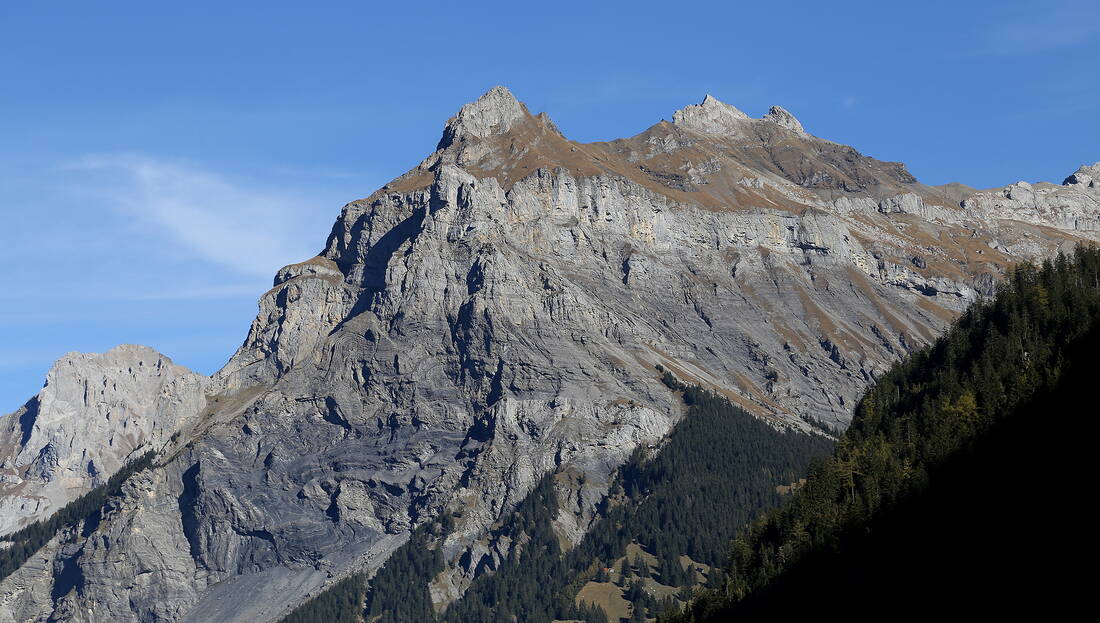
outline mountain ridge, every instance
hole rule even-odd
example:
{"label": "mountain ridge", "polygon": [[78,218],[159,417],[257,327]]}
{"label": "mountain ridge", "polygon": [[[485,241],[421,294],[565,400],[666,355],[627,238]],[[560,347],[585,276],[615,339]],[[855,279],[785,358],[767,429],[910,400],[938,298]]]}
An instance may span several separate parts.
{"label": "mountain ridge", "polygon": [[[743,119],[710,97],[676,123],[660,122],[632,138],[586,145],[567,140],[545,115],[534,116],[504,89],[494,89],[449,119],[435,153],[367,198],[344,205],[320,255],[279,270],[239,351],[205,385],[186,433],[162,446],[157,469],[130,478],[122,498],[89,538],[60,534],[36,559],[0,583],[0,601],[14,617],[90,621],[88,610],[121,621],[275,620],[308,595],[353,571],[373,572],[417,527],[445,513],[461,513],[442,548],[446,564],[435,593],[444,602],[457,598],[480,573],[507,560],[510,544],[487,542],[485,532],[549,472],[582,473],[585,480],[556,483],[569,503],[553,521],[564,542],[576,544],[586,532],[618,466],[638,447],[658,443],[680,418],[680,402],[661,381],[660,368],[714,392],[783,429],[843,428],[862,389],[904,354],[930,341],[1012,263],[1096,238],[1097,190],[1088,184],[1003,189],[957,201],[946,191],[921,185],[900,165],[867,158],[851,148],[812,137],[777,109],[761,120]],[[55,596],[56,569],[81,568],[85,584]]]}

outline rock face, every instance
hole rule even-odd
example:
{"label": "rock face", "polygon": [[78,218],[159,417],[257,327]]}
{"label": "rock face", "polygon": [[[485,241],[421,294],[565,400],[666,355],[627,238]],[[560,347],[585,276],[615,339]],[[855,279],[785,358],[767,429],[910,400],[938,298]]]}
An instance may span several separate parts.
{"label": "rock face", "polygon": [[414,527],[445,512],[456,513],[455,530],[442,542],[448,568],[433,587],[441,601],[458,597],[475,575],[501,565],[509,544],[486,541],[486,530],[550,470],[584,476],[559,483],[572,505],[556,519],[564,539],[580,539],[614,471],[638,444],[658,442],[680,416],[655,367],[715,390],[779,427],[844,427],[856,398],[873,377],[907,352],[928,342],[1015,261],[1047,256],[1097,234],[1077,223],[1096,216],[1097,188],[1078,183],[1009,205],[1007,192],[921,185],[899,164],[870,159],[851,148],[810,136],[791,114],[777,107],[758,120],[710,97],[629,139],[587,145],[567,140],[545,115],[533,115],[500,86],[460,110],[447,124],[438,148],[419,165],[365,199],[345,205],[320,256],[280,270],[240,351],[205,387],[206,399],[161,451],[161,466],[130,479],[123,497],[88,535],[62,534],[0,586],[0,621],[272,621],[331,581],[355,569],[375,570]]}
{"label": "rock face", "polygon": [[979,193],[965,200],[962,205],[968,212],[988,218],[1006,218],[1042,226],[1051,226],[1070,231],[1097,232],[1100,227],[1100,163],[1091,167],[1083,166],[1067,178],[1061,186],[1045,183],[1033,185],[1022,181],[999,190]]}
{"label": "rock face", "polygon": [[1097,188],[1100,184],[1100,161],[1091,165],[1082,165],[1077,171],[1066,178],[1063,182],[1064,186],[1082,185],[1091,188]]}
{"label": "rock face", "polygon": [[74,498],[103,483],[129,459],[150,449],[162,448],[174,432],[185,428],[203,406],[205,379],[145,346],[122,345],[100,355],[70,353],[59,360],[49,372],[43,390],[16,412],[0,419],[0,535],[49,515]]}
{"label": "rock face", "polygon": [[772,106],[764,118],[798,134],[804,136],[805,132],[801,124],[790,112],[783,108],[778,106]]}

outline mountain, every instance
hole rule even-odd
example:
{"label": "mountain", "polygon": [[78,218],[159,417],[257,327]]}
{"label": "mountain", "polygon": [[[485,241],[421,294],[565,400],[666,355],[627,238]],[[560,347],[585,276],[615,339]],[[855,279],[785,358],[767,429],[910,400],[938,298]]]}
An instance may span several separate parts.
{"label": "mountain", "polygon": [[912,355],[881,378],[860,401],[853,421],[833,456],[818,464],[792,499],[753,524],[733,543],[729,582],[699,598],[686,613],[661,619],[677,623],[751,619],[755,617],[840,616],[852,620],[881,620],[884,616],[1003,615],[1069,616],[1085,604],[1089,581],[1075,570],[1091,548],[1078,538],[1088,530],[1075,508],[1081,489],[1073,475],[1089,471],[1097,425],[1089,407],[1100,339],[1100,250],[1093,248],[1045,264],[1040,271],[1025,265],[999,290],[995,300],[976,304],[934,345]]}
{"label": "mountain", "polygon": [[184,431],[204,406],[204,390],[207,380],[147,347],[123,345],[99,355],[71,353],[59,359],[48,373],[43,390],[17,411],[0,421],[0,534],[9,533],[37,519],[49,516],[74,498],[105,482],[128,461],[151,449],[162,447],[176,431]]}
{"label": "mountain", "polygon": [[[551,526],[565,549],[574,546],[596,524],[621,467],[640,448],[659,447],[686,412],[679,392],[662,380],[665,372],[791,434],[835,433],[846,426],[859,395],[899,359],[936,339],[951,320],[994,286],[1009,267],[1099,237],[1100,193],[1086,168],[1059,184],[1021,184],[988,191],[922,185],[899,163],[882,162],[807,133],[794,116],[777,106],[758,120],[710,97],[631,138],[589,145],[567,140],[545,114],[533,115],[504,88],[496,87],[449,119],[435,151],[416,167],[362,200],[344,206],[320,255],[279,271],[241,348],[219,373],[131,397],[133,404],[179,405],[135,409],[161,426],[128,452],[156,450],[152,466],[131,475],[95,520],[63,525],[48,543],[0,583],[0,621],[273,621],[353,571],[371,575],[415,534],[446,523],[447,531],[430,536],[442,565],[430,592],[440,607],[455,600],[479,578],[507,565],[518,545],[493,533],[547,476],[559,501]],[[4,419],[6,471],[26,481],[33,448],[21,433],[42,408],[29,405]],[[103,440],[122,439],[125,419],[82,406],[57,413],[94,423]],[[63,367],[47,386],[115,385],[122,367],[81,375]],[[100,460],[97,471],[52,497],[54,508],[93,486],[118,465]],[[46,508],[19,521],[45,518]]]}

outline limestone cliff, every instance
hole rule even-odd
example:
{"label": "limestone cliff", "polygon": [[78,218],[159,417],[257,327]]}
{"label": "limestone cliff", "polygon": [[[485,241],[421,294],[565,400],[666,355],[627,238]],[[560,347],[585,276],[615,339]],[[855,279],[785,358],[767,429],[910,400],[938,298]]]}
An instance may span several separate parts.
{"label": "limestone cliff", "polygon": [[[658,443],[680,415],[657,375],[658,364],[686,380],[712,388],[777,426],[842,428],[865,385],[903,354],[934,339],[953,316],[990,288],[1008,266],[1096,238],[1099,192],[1085,168],[1060,187],[983,191],[921,185],[900,163],[882,162],[809,134],[791,113],[777,106],[759,120],[710,97],[631,138],[589,145],[568,140],[545,115],[533,115],[503,87],[460,109],[447,124],[436,151],[417,166],[367,198],[344,206],[320,255],[280,270],[240,351],[195,396],[175,398],[186,410],[159,422],[182,433],[163,444],[158,468],[130,479],[123,497],[89,536],[64,533],[0,585],[0,621],[269,621],[352,569],[375,570],[414,527],[446,510],[459,516],[443,547],[449,566],[436,587],[440,600],[457,597],[475,574],[499,566],[508,544],[486,542],[485,531],[550,469],[586,476],[562,483],[574,505],[557,518],[563,538],[576,541],[584,531],[613,471],[637,445]],[[79,571],[80,583],[60,585],[56,578]]]}
{"label": "limestone cliff", "polygon": [[203,406],[205,378],[171,362],[168,358],[146,347],[123,345],[101,355],[71,353],[60,359],[49,372],[43,390],[15,413],[0,419],[0,535],[49,515],[69,501],[104,482],[131,458],[147,450],[161,448],[176,431],[184,430]]}

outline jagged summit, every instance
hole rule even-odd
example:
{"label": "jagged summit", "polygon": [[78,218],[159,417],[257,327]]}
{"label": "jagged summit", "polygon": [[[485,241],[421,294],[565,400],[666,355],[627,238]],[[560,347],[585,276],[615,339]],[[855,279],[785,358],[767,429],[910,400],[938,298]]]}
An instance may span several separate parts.
{"label": "jagged summit", "polygon": [[700,104],[688,106],[676,111],[673,116],[673,123],[681,127],[708,134],[731,136],[742,136],[746,134],[746,127],[748,123],[761,120],[774,123],[802,136],[807,136],[802,124],[787,110],[779,106],[772,106],[766,115],[759,120],[753,119],[739,109],[723,102],[708,94]]}
{"label": "jagged summit", "polygon": [[773,122],[794,132],[801,135],[806,135],[802,125],[795,116],[785,109],[779,106],[772,106],[769,111],[762,119]]}
{"label": "jagged summit", "polygon": [[736,133],[741,123],[750,119],[744,112],[707,94],[701,103],[696,105],[690,105],[675,112],[673,116],[673,124],[706,133],[715,134]]}
{"label": "jagged summit", "polygon": [[105,481],[130,459],[147,449],[158,449],[202,408],[206,377],[193,372],[147,346],[123,344],[102,353],[69,352],[57,360],[48,373],[42,391],[0,424],[0,534],[8,533],[59,508],[78,495]]}
{"label": "jagged summit", "polygon": [[568,170],[572,175],[587,178],[614,174],[678,201],[724,210],[751,203],[745,194],[758,195],[763,183],[739,180],[759,179],[761,173],[824,193],[871,192],[879,200],[913,190],[910,185],[917,182],[902,163],[882,162],[863,155],[851,147],[812,137],[789,111],[774,105],[763,118],[754,118],[708,94],[701,102],[675,111],[672,123],[662,121],[632,137],[592,143],[568,140],[545,114],[534,115],[504,87],[495,87],[477,100],[464,106],[448,122],[438,148],[414,169],[387,185],[382,192],[425,188],[434,182],[440,163],[452,164],[479,178],[495,177],[505,190],[536,171]]}
{"label": "jagged summit", "polygon": [[463,106],[455,116],[448,120],[438,148],[442,149],[465,137],[483,138],[507,132],[517,123],[530,115],[527,109],[506,87],[497,85],[476,100]]}
{"label": "jagged summit", "polygon": [[[525,104],[518,100],[508,88],[498,84],[477,99],[462,106],[456,114],[448,120],[437,149],[444,149],[459,141],[471,138],[482,139],[505,134],[525,120],[533,118]],[[699,104],[687,106],[674,112],[673,125],[708,134],[741,136],[746,122],[760,121],[750,117],[739,109],[707,94]],[[771,122],[806,137],[804,127],[793,114],[779,106],[772,106],[766,115],[759,120]],[[545,125],[560,133],[547,116],[543,113],[536,117]]]}
{"label": "jagged summit", "polygon": [[1063,185],[1081,185],[1094,188],[1100,186],[1100,162],[1097,162],[1092,165],[1082,165],[1072,174],[1063,180]]}
{"label": "jagged summit", "polygon": [[374,573],[415,528],[449,517],[439,539],[445,567],[433,582],[432,597],[440,610],[485,573],[509,563],[524,544],[494,529],[550,473],[562,504],[553,529],[570,544],[579,543],[605,499],[613,472],[638,448],[658,445],[681,416],[679,399],[662,380],[661,369],[720,394],[780,427],[844,426],[863,388],[909,350],[935,340],[942,328],[1013,264],[1100,237],[1100,191],[1084,186],[996,189],[959,208],[974,191],[956,187],[951,193],[919,184],[900,163],[878,161],[844,145],[797,134],[797,121],[778,106],[757,120],[711,97],[629,138],[590,143],[570,141],[499,86],[457,112],[447,124],[439,150],[370,196],[344,205],[321,256],[279,270],[238,353],[212,378],[186,373],[147,354],[122,352],[57,377],[26,408],[0,420],[0,487],[14,501],[0,508],[0,520],[42,517],[35,497],[73,482],[104,477],[135,451],[161,447],[155,468],[136,474],[102,517],[57,536],[0,584],[0,623],[33,620],[270,623],[349,572]]}

